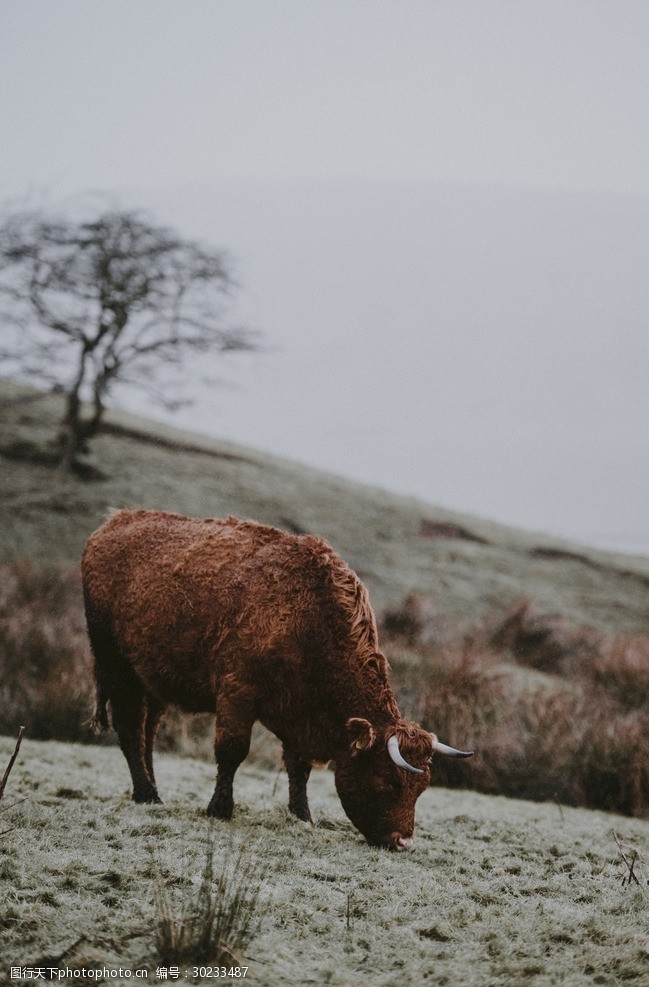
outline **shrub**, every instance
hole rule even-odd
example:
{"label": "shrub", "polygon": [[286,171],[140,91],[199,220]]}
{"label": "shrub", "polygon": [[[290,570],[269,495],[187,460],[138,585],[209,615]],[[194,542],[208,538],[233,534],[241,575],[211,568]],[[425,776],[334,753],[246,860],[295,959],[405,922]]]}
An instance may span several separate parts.
{"label": "shrub", "polygon": [[602,641],[599,648],[590,661],[580,669],[581,674],[613,698],[626,709],[649,709],[649,639],[644,636],[629,634],[620,634]]}
{"label": "shrub", "polygon": [[[572,653],[573,676],[536,676],[501,662],[491,646],[494,634],[488,629],[441,648],[402,647],[393,635],[392,655],[395,687],[405,711],[450,745],[463,748],[469,745],[477,752],[469,762],[436,756],[431,764],[433,783],[514,797],[562,802],[643,817],[649,812],[649,708],[645,697],[649,675],[648,640],[626,635],[608,641],[587,629],[580,641],[578,629],[572,629],[577,644]],[[403,642],[411,640],[404,632]]]}
{"label": "shrub", "polygon": [[0,566],[0,731],[13,734],[24,723],[28,736],[37,739],[80,740],[90,737],[89,714],[93,690],[81,599],[80,581],[76,571],[52,566],[39,569],[23,560]]}
{"label": "shrub", "polygon": [[622,714],[612,703],[608,709],[605,702],[601,702],[587,722],[575,760],[575,790],[574,804],[641,817],[649,814],[649,711],[634,711]]}
{"label": "shrub", "polygon": [[519,663],[546,673],[568,675],[572,674],[596,654],[601,642],[601,636],[591,628],[575,627],[563,618],[539,613],[532,600],[524,598],[511,606],[503,617],[492,619],[490,629],[485,632],[485,644],[498,653],[507,653]]}

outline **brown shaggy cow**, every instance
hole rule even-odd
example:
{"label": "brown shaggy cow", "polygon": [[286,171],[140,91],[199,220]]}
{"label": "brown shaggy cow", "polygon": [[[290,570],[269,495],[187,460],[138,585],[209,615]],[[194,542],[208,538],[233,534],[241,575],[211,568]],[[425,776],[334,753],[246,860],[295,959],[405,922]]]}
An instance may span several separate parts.
{"label": "brown shaggy cow", "polygon": [[161,713],[171,703],[189,712],[216,712],[215,754],[218,768],[216,785],[207,814],[228,820],[233,813],[233,775],[248,753],[252,726],[258,719],[282,741],[289,782],[289,808],[300,820],[311,821],[306,789],[312,761],[335,760],[335,785],[347,816],[370,843],[401,850],[412,846],[415,801],[430,782],[428,763],[435,749],[458,755],[416,724],[402,719],[389,683],[387,661],[379,651],[375,617],[363,583],[325,541],[313,536],[296,536],[268,526],[232,518],[198,520],[162,511],[117,511],[88,539],[81,564],[89,636],[95,658],[98,726],[107,727],[107,702],[131,773],[135,802],[160,802],[152,764],[153,744]]}

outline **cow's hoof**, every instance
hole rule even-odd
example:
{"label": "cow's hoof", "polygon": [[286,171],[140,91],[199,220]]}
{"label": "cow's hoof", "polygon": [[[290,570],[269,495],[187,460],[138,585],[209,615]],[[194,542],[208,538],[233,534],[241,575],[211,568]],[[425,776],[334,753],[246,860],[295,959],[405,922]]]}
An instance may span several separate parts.
{"label": "cow's hoof", "polygon": [[233,801],[218,800],[213,797],[207,808],[207,816],[224,820],[231,820],[234,806]]}
{"label": "cow's hoof", "polygon": [[299,808],[290,807],[290,811],[295,817],[301,821],[309,824],[313,824],[313,819],[311,815],[310,811],[308,807],[303,807]]}
{"label": "cow's hoof", "polygon": [[149,792],[145,793],[136,793],[134,792],[132,797],[134,802],[140,804],[164,804],[158,794]]}

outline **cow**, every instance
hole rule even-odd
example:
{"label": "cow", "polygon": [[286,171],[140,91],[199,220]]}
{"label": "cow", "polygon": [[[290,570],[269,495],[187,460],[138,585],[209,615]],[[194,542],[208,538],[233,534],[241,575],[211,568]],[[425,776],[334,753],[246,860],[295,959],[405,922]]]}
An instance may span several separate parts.
{"label": "cow", "polygon": [[289,811],[305,822],[312,822],[307,796],[307,783],[313,762],[334,761],[335,785],[345,813],[369,844],[399,850],[412,848],[416,800],[430,783],[429,761],[435,751],[459,757],[471,756],[440,743],[435,735],[402,718],[389,681],[388,662],[379,649],[376,620],[364,584],[328,543],[316,536],[290,534],[273,527],[232,517],[197,519],[155,510],[114,511],[86,542],[82,560],[84,603],[94,665],[97,697],[95,723],[98,728],[108,728],[107,706],[132,778],[134,802],[160,803],[151,759],[156,732],[163,710],[172,704],[187,712],[215,712],[216,786],[207,810],[209,816],[229,820],[233,812],[233,778],[248,753],[253,724],[258,720],[281,740],[288,777]]}

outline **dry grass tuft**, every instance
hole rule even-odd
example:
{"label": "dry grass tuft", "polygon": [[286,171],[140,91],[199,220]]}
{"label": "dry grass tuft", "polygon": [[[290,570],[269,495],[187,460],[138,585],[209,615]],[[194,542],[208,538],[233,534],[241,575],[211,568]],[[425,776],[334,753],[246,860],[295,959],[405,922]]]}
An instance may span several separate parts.
{"label": "dry grass tuft", "polygon": [[643,894],[647,894],[645,889],[649,882],[646,876],[647,869],[646,864],[636,847],[634,847],[622,841],[619,835],[613,830],[613,837],[618,848],[620,861],[624,866],[621,875],[621,881],[622,887],[630,887],[634,885],[642,889]]}
{"label": "dry grass tuft", "polygon": [[214,846],[209,846],[200,884],[179,902],[171,889],[160,881],[155,894],[156,916],[154,935],[156,962],[165,966],[185,964],[243,965],[244,952],[260,928],[263,876],[258,865],[241,850],[226,852],[219,872],[214,871]]}

